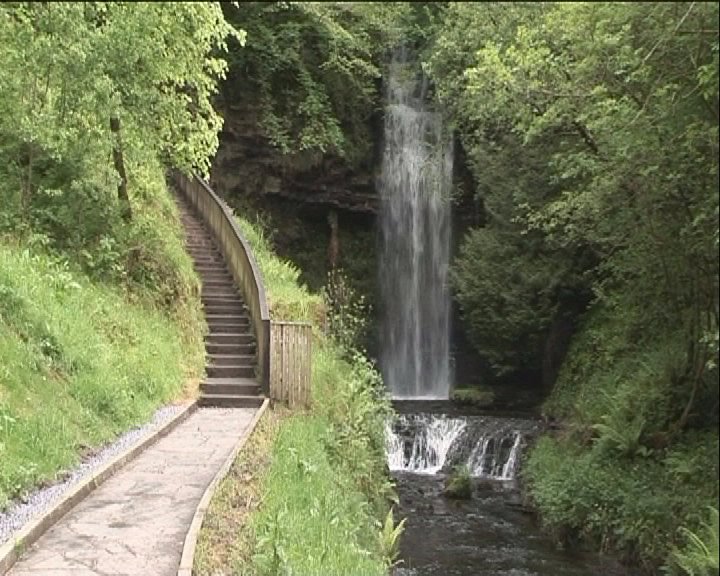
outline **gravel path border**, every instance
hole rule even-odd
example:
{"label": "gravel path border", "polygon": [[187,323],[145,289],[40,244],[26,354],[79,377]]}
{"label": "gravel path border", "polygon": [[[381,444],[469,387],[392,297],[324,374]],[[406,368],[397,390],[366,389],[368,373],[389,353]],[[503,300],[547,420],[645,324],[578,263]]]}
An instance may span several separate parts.
{"label": "gravel path border", "polygon": [[103,446],[72,469],[64,474],[61,479],[49,486],[34,491],[25,498],[12,501],[4,512],[0,512],[0,545],[4,544],[32,520],[48,511],[66,495],[71,489],[90,476],[102,466],[137,443],[143,438],[151,435],[189,406],[190,403],[167,405],[157,409],[148,422],[124,433],[109,443]]}

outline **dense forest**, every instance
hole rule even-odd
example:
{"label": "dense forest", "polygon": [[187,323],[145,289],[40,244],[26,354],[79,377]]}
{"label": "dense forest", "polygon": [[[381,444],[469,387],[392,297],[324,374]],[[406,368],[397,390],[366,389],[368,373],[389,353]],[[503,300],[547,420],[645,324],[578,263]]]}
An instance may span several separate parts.
{"label": "dense forest", "polygon": [[[163,179],[167,168],[200,170],[247,219],[248,235],[273,237],[290,276],[319,291],[331,270],[377,310],[375,239],[378,198],[375,186],[382,146],[383,75],[390,51],[402,44],[411,49],[428,80],[433,101],[446,117],[455,139],[453,291],[460,330],[481,366],[483,381],[499,387],[527,380],[543,394],[542,415],[554,428],[531,449],[521,476],[528,501],[558,542],[614,553],[646,573],[717,574],[719,439],[718,334],[718,222],[719,20],[717,3],[359,3],[252,2],[215,4],[155,3],[7,3],[0,8],[0,456],[0,505],[68,463],[77,447],[100,442],[144,416],[202,370],[198,281],[183,251],[177,214]],[[367,527],[387,509],[372,502],[385,494],[377,467],[378,418],[359,412],[356,429],[342,428],[342,406],[388,411],[385,401],[373,396],[378,377],[354,349],[374,345],[374,314],[358,299],[345,299],[336,312],[336,340],[354,341],[319,365],[322,390],[332,389],[332,375],[353,369],[357,388],[319,410],[321,419],[297,433],[325,435],[323,417],[348,436],[323,465],[330,470],[355,449],[363,452],[365,486],[348,480],[359,470],[345,470],[342,481],[360,494],[344,514],[362,514]],[[51,411],[34,411],[32,406],[59,398]],[[339,254],[328,255],[328,244],[339,233]],[[49,428],[56,436],[50,445],[36,440]],[[258,560],[265,573],[275,573],[267,556]],[[274,524],[260,518],[265,537]]]}

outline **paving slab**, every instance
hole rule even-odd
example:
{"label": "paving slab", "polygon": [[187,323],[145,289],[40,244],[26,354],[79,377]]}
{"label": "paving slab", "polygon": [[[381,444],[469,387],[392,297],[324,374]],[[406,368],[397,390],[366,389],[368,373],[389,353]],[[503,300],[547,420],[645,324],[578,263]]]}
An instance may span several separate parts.
{"label": "paving slab", "polygon": [[177,574],[185,537],[203,493],[240,438],[246,434],[257,408],[204,408],[198,410],[169,434],[142,453],[94,491],[50,529],[26,552],[9,572],[8,576],[172,576]]}

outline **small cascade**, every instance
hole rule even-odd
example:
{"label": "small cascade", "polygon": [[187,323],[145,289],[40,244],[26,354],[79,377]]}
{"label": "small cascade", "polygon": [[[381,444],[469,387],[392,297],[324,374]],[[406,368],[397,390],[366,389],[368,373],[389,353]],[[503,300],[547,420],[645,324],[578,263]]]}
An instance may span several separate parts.
{"label": "small cascade", "polygon": [[386,424],[386,445],[388,464],[391,471],[402,471],[420,474],[435,474],[448,471],[458,465],[466,465],[472,477],[500,480],[510,480],[514,479],[524,440],[533,430],[534,426],[529,422],[477,417],[448,417],[444,415],[413,414],[399,416],[396,421]]}
{"label": "small cascade", "polygon": [[517,458],[522,436],[520,432],[514,432],[514,438],[506,433],[483,436],[473,449],[468,460],[468,464],[472,477],[485,477],[506,480],[513,480]]}
{"label": "small cascade", "polygon": [[412,433],[396,433],[390,424],[386,424],[386,434],[388,461],[389,466],[392,471],[397,471],[401,470],[424,474],[434,474],[441,470],[445,463],[450,449],[466,427],[466,423],[463,419],[439,417],[426,420],[420,420],[412,425],[408,426],[408,419],[401,420],[401,426],[408,430],[413,429]]}

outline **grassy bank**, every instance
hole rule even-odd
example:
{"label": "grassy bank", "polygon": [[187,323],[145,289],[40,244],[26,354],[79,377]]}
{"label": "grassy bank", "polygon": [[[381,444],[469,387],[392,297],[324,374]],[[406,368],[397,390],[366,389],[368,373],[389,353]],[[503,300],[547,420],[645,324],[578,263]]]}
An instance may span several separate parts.
{"label": "grassy bank", "polygon": [[[719,450],[718,431],[712,410],[718,410],[712,383],[700,389],[686,428],[675,428],[676,407],[681,400],[687,402],[687,393],[679,385],[678,374],[682,374],[684,343],[681,333],[672,326],[656,323],[654,332],[637,333],[637,321],[621,307],[616,310],[597,306],[586,320],[571,349],[553,393],[544,406],[544,412],[562,422],[563,430],[540,440],[530,454],[525,473],[531,495],[545,523],[563,543],[581,540],[599,550],[617,552],[629,563],[640,566],[645,573],[694,574],[718,574],[717,521],[708,536],[703,525],[712,522],[711,507],[717,509],[718,495]],[[682,568],[684,554],[703,556],[692,572]],[[687,529],[701,536],[708,548],[704,551],[688,534]]]}
{"label": "grassy bank", "polygon": [[110,234],[97,247],[80,250],[58,250],[38,236],[7,235],[0,243],[0,506],[34,486],[50,479],[79,460],[80,454],[148,418],[155,408],[182,395],[184,385],[202,372],[202,319],[198,298],[198,283],[183,247],[177,211],[165,187],[161,170],[138,171],[142,179],[133,182],[137,191],[135,220],[119,235]]}
{"label": "grassy bank", "polygon": [[[291,574],[316,575],[339,574],[368,576],[386,574],[393,556],[395,540],[389,530],[383,538],[381,525],[387,514],[392,485],[385,471],[383,422],[390,409],[379,374],[362,355],[336,343],[332,336],[317,329],[313,346],[312,410],[301,413],[286,413],[280,419],[274,410],[236,463],[212,504],[200,537],[195,569],[197,574]],[[266,234],[246,221],[241,221],[242,228],[253,247],[266,283],[273,317],[294,320],[323,319],[328,313],[321,297],[310,292],[298,283],[299,271],[274,255]]]}

